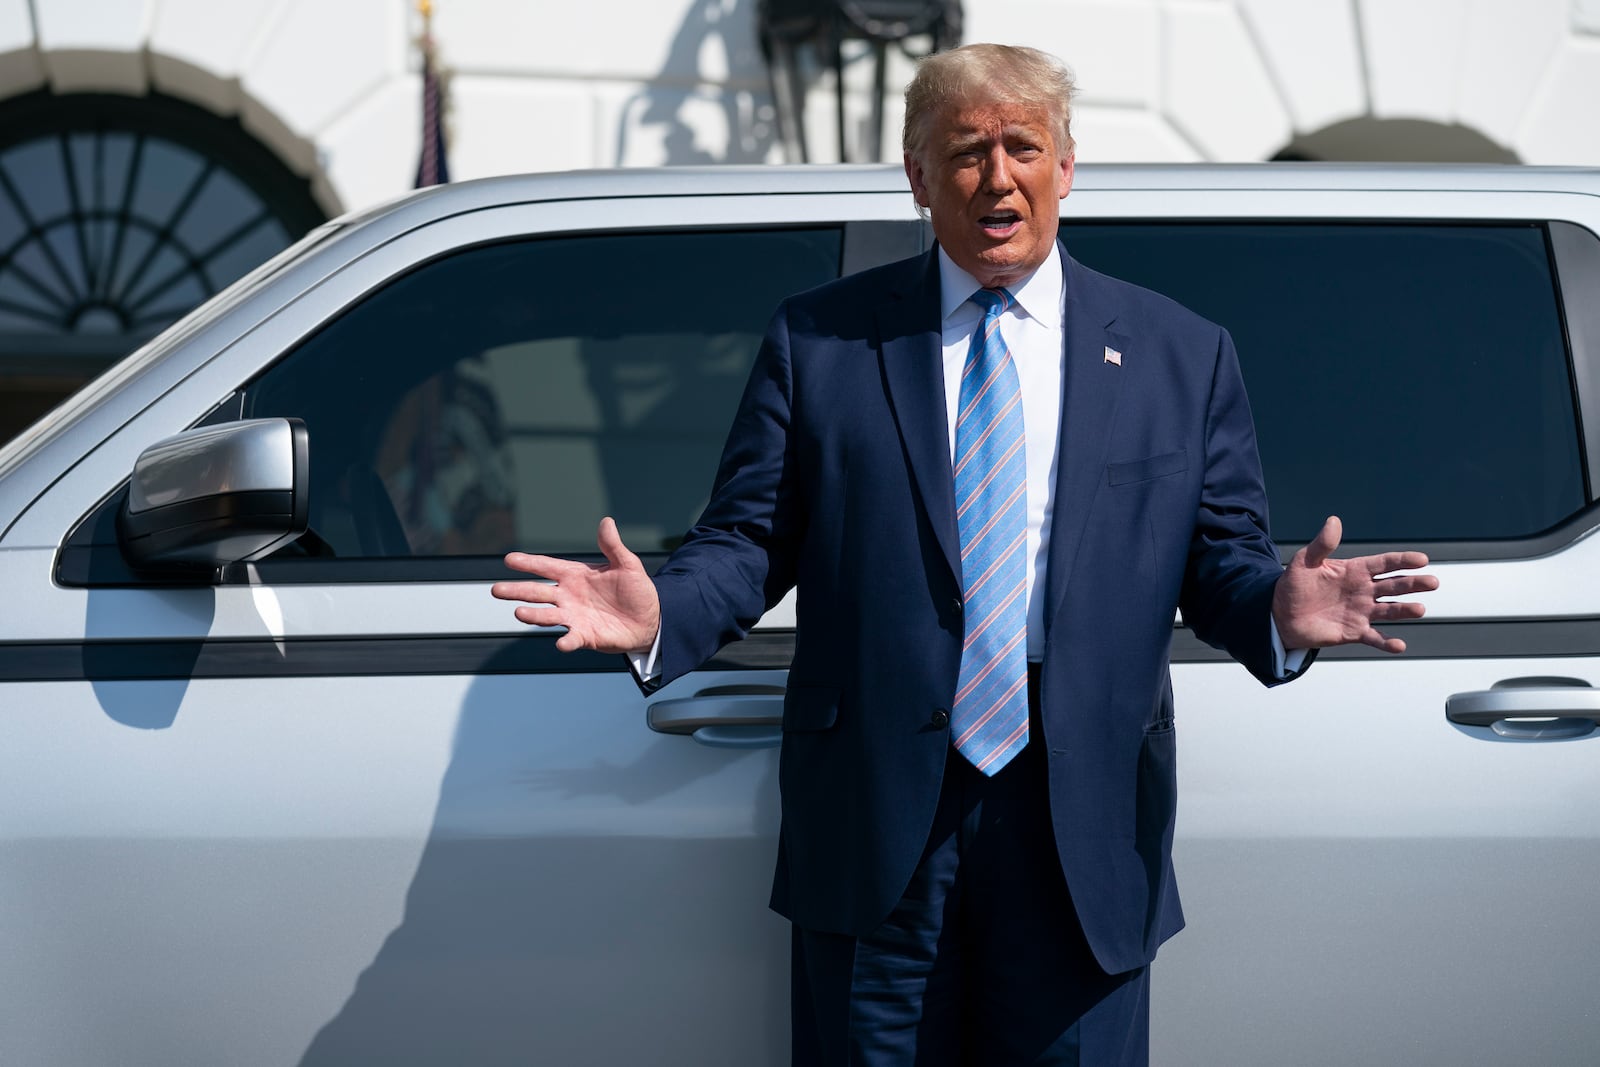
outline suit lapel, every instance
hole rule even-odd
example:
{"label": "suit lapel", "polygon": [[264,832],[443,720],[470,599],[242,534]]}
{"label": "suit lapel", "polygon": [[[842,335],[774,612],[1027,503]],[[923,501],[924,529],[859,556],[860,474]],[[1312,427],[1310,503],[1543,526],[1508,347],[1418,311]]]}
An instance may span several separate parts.
{"label": "suit lapel", "polygon": [[960,581],[959,548],[943,376],[937,252],[930,252],[922,261],[920,271],[907,271],[904,284],[877,309],[881,362],[894,416],[915,482],[937,541],[955,578]]}
{"label": "suit lapel", "polygon": [[1137,345],[1128,335],[1112,328],[1117,310],[1100,294],[1097,277],[1063,253],[1065,299],[1063,380],[1057,475],[1046,576],[1045,636],[1048,641],[1053,622],[1064,606],[1074,567],[1098,489],[1103,483],[1108,447],[1126,371],[1106,358],[1108,347],[1128,359],[1138,359]]}

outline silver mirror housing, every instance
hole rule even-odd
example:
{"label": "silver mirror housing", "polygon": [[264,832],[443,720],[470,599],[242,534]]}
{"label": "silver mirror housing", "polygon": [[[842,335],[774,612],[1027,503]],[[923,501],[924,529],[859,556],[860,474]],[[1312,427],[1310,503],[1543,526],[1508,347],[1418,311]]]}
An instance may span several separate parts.
{"label": "silver mirror housing", "polygon": [[129,563],[138,568],[212,568],[262,558],[305,533],[309,517],[309,453],[306,427],[300,419],[273,418],[246,420],[189,430],[151,445],[136,460],[125,503],[117,517],[118,540]]}

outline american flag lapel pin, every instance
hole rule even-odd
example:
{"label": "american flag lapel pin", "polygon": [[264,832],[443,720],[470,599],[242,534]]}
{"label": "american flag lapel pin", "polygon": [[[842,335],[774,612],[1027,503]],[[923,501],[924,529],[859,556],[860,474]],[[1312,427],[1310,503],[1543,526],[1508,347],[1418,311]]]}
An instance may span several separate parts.
{"label": "american flag lapel pin", "polygon": [[1108,346],[1104,347],[1104,362],[1110,364],[1120,367],[1122,362],[1122,353]]}

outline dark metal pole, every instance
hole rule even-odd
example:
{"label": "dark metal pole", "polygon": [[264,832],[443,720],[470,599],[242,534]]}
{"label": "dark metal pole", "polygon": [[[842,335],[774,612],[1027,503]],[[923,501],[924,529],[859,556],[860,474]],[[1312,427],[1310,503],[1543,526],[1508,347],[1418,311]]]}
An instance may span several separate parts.
{"label": "dark metal pole", "polygon": [[835,9],[829,13],[826,22],[826,32],[830,39],[833,62],[836,78],[836,117],[839,163],[848,162],[846,147],[844,66],[842,42],[843,42],[843,15]]}
{"label": "dark metal pole", "polygon": [[870,159],[874,162],[883,162],[883,152],[886,84],[887,42],[875,39],[873,43],[874,71],[874,92],[871,129]]}

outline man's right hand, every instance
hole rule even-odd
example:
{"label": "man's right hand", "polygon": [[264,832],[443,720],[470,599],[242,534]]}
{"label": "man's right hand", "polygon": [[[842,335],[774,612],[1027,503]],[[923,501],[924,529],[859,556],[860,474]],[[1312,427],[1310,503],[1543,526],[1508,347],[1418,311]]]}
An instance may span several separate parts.
{"label": "man's right hand", "polygon": [[623,544],[613,518],[607,517],[600,522],[597,541],[607,563],[595,565],[554,557],[513,552],[504,557],[508,568],[555,581],[498,581],[490,591],[498,599],[525,602],[514,610],[518,620],[533,625],[566,627],[568,631],[557,640],[556,647],[564,653],[586,648],[609,653],[649,652],[660,627],[660,605],[654,586],[638,557]]}

